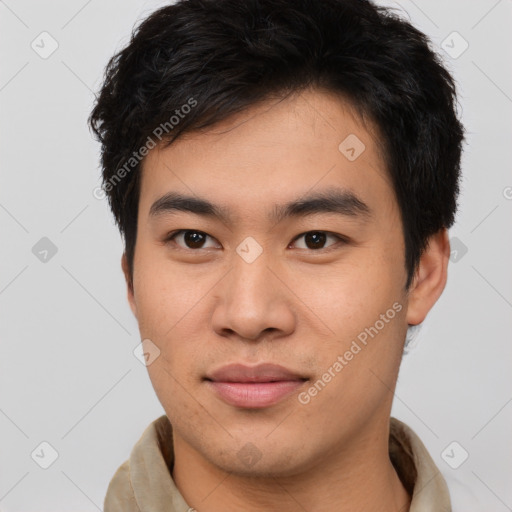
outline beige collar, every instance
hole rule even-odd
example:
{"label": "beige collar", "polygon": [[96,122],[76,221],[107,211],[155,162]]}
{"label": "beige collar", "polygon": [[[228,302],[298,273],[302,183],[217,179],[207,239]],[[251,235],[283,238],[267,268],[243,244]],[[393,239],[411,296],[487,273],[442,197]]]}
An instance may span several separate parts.
{"label": "beige collar", "polygon": [[[162,512],[187,512],[191,510],[182,497],[173,480],[169,469],[173,463],[172,425],[164,414],[149,425],[133,448],[129,459],[118,468],[109,485],[104,504],[104,512],[139,512],[143,511]],[[407,425],[392,417],[390,421],[390,458],[405,487],[412,496],[411,506],[409,512],[451,512],[450,498],[446,482],[420,439]]]}

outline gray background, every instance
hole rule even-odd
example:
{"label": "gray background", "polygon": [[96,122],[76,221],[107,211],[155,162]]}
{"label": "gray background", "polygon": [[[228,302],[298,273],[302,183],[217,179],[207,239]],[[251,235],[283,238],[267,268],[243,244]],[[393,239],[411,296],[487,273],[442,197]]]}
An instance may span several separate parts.
{"label": "gray background", "polygon": [[[105,201],[93,198],[92,190],[99,185],[99,146],[87,131],[86,120],[107,59],[127,42],[134,23],[167,2],[124,0],[0,1],[0,157],[1,161],[0,218],[2,232],[0,282],[1,331],[0,380],[0,511],[100,511],[108,482],[149,423],[163,413],[143,365],[132,353],[139,341],[137,325],[127,304],[120,264],[122,244]],[[458,81],[463,119],[468,131],[459,216],[450,233],[454,250],[447,286],[403,361],[392,414],[406,422],[419,434],[449,484],[455,511],[512,511],[511,385],[512,239],[509,232],[512,207],[511,141],[512,77],[510,72],[512,0],[405,1],[381,3],[402,9],[415,25],[429,35]],[[51,49],[52,40],[39,34],[46,30],[59,46],[47,59],[39,54]],[[48,442],[59,455],[46,470],[39,466],[52,462],[51,449],[41,443]],[[46,236],[58,251],[51,251]]]}

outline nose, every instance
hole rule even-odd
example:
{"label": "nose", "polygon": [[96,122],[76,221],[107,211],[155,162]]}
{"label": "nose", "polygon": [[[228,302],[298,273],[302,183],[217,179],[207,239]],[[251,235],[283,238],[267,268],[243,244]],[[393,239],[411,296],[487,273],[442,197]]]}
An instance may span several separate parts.
{"label": "nose", "polygon": [[226,337],[237,337],[244,340],[258,341],[268,335],[272,339],[289,335],[294,331],[296,324],[296,310],[293,306],[293,295],[286,285],[288,279],[266,255],[265,251],[254,261],[249,263],[236,254],[233,258],[232,270],[219,282],[216,291],[216,303],[212,318],[213,328],[217,334]]}

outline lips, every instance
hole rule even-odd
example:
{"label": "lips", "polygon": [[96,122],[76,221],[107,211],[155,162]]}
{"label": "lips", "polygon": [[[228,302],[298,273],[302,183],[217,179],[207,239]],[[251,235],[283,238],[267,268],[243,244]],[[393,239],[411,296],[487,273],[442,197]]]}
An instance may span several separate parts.
{"label": "lips", "polygon": [[265,363],[252,367],[239,364],[233,364],[225,366],[213,372],[205,378],[206,384],[221,400],[230,405],[241,408],[265,408],[276,404],[301,388],[308,379],[296,372],[278,365]]}
{"label": "lips", "polygon": [[231,364],[223,367],[215,371],[207,377],[207,380],[222,382],[255,383],[274,382],[279,381],[306,380],[307,378],[291,370],[289,370],[279,365],[265,363],[252,367],[247,366],[240,364]]}

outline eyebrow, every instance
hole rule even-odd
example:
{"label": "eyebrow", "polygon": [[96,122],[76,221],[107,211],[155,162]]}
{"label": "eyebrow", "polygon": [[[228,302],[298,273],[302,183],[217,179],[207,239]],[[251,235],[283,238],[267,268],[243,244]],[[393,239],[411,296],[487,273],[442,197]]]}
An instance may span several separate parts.
{"label": "eyebrow", "polygon": [[[347,189],[330,189],[325,191],[311,195],[280,205],[274,205],[269,215],[269,221],[278,223],[287,218],[298,217],[304,217],[310,215],[324,213],[334,213],[343,216],[368,220],[373,213],[370,207],[353,192]],[[228,208],[213,203],[205,199],[181,194],[176,192],[169,192],[155,201],[150,208],[149,217],[153,218],[166,214],[181,211],[207,217],[216,218],[227,224],[231,218]]]}

